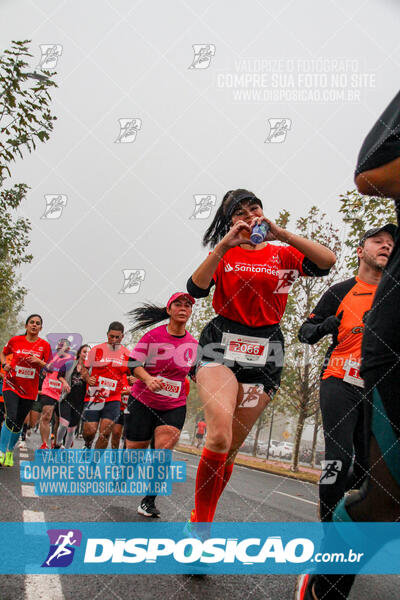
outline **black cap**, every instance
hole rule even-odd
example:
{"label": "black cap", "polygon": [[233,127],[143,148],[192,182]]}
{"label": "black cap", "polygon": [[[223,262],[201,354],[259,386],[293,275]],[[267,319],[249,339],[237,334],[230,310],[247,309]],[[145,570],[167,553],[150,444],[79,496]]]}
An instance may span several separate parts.
{"label": "black cap", "polygon": [[229,192],[234,194],[228,205],[226,210],[225,217],[228,221],[230,221],[233,213],[241,202],[245,200],[252,200],[263,208],[261,200],[253,193],[244,189],[239,192],[236,190]]}
{"label": "black cap", "polygon": [[389,223],[380,227],[377,227],[366,231],[360,240],[358,246],[362,246],[364,244],[365,240],[369,238],[374,236],[383,231],[385,231],[390,234],[393,238],[394,240],[397,228],[394,224]]}

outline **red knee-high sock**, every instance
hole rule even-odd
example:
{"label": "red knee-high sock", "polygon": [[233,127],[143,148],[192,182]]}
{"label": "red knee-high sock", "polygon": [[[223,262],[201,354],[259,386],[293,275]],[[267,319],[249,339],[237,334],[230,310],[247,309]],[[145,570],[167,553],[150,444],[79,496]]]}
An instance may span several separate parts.
{"label": "red knee-high sock", "polygon": [[195,491],[195,510],[191,520],[197,522],[208,522],[212,521],[220,494],[220,491],[223,484],[223,477],[225,468],[225,464],[228,454],[226,453],[218,453],[203,447],[202,453],[197,472]]}
{"label": "red knee-high sock", "polygon": [[226,463],[225,465],[225,469],[223,475],[223,483],[221,489],[220,494],[221,496],[232,474],[233,469],[234,465],[233,463]]}
{"label": "red knee-high sock", "polygon": [[223,477],[222,484],[219,491],[219,495],[217,501],[214,505],[214,507],[210,506],[209,513],[208,517],[210,522],[213,521],[215,512],[216,510],[217,503],[223,492],[231,476],[233,469],[233,464],[229,464],[225,463],[225,468],[223,473]]}

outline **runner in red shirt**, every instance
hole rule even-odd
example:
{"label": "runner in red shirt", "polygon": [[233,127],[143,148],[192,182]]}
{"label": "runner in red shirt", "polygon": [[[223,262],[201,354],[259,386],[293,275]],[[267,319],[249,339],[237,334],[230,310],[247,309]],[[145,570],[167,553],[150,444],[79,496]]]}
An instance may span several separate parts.
{"label": "runner in red shirt", "polygon": [[196,436],[196,447],[199,448],[202,444],[203,440],[206,430],[206,425],[205,421],[201,420],[200,420],[197,425]]}
{"label": "runner in red shirt", "polygon": [[120,399],[123,386],[123,376],[128,373],[129,350],[121,344],[124,334],[124,328],[121,322],[112,322],[108,328],[107,337],[107,342],[94,346],[90,351],[85,364],[85,369],[82,375],[88,384],[85,400],[85,409],[83,415],[84,426],[83,433],[86,448],[91,447],[98,429],[99,433],[95,448],[106,449],[113,425],[118,420],[120,413]]}
{"label": "runner in red shirt", "polygon": [[[300,275],[325,276],[336,261],[332,251],[318,243],[293,234],[278,226],[264,216],[261,201],[250,191],[239,189],[226,194],[203,240],[204,245],[210,244],[213,250],[189,279],[187,287],[189,294],[198,298],[207,296],[215,284],[213,306],[217,315],[205,328],[200,336],[196,381],[207,424],[207,437],[197,471],[195,494],[195,507],[187,528],[189,534],[194,532],[192,522],[209,522],[213,520],[218,500],[231,475],[235,455],[259,416],[278,389],[283,362],[283,338],[279,324],[285,309],[288,293],[292,284]],[[265,242],[255,244],[249,240],[254,225],[266,223],[269,228]],[[246,403],[246,393],[256,382],[261,389],[258,402]],[[270,245],[272,239],[289,245]]]}
{"label": "runner in red shirt", "polygon": [[[51,357],[51,347],[47,341],[38,336],[42,328],[42,319],[40,315],[34,314],[28,317],[26,321],[26,334],[12,337],[3,349],[0,356],[1,365],[6,374],[3,384],[3,394],[6,411],[6,421],[1,431],[0,442],[0,465],[13,466],[13,450],[20,434],[25,419],[31,408],[33,402],[36,398],[38,391],[40,369],[46,365]],[[7,364],[6,357],[13,353],[11,364]]]}

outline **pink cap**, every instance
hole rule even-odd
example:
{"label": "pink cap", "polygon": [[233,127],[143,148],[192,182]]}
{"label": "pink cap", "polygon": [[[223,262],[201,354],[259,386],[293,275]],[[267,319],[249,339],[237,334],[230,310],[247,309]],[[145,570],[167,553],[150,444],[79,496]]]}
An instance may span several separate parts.
{"label": "pink cap", "polygon": [[193,305],[195,302],[195,298],[194,298],[189,294],[185,292],[175,292],[169,299],[167,303],[167,308],[169,308],[172,302],[181,297],[183,297],[187,299]]}

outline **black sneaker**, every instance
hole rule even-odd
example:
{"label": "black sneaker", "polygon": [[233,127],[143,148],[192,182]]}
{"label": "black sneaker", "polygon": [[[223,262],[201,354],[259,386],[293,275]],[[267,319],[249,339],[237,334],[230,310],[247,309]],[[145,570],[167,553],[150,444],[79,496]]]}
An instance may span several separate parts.
{"label": "black sneaker", "polygon": [[138,514],[148,517],[158,518],[160,516],[160,512],[156,507],[154,501],[148,501],[145,499],[143,499],[137,509]]}

